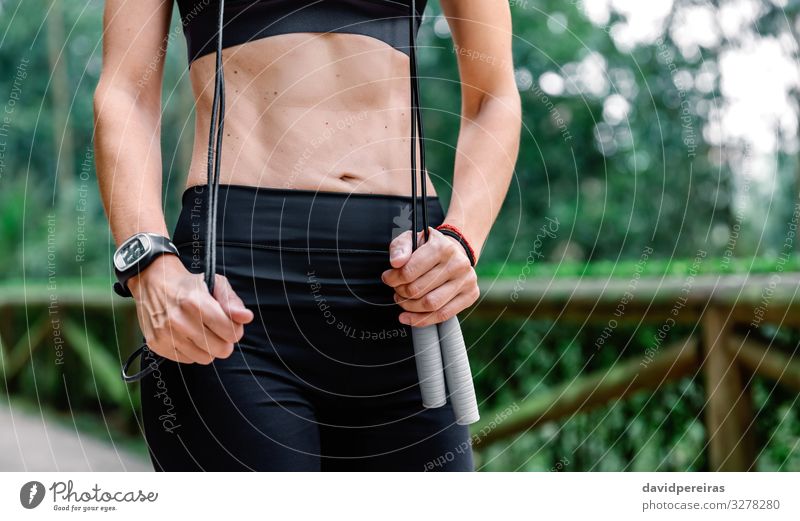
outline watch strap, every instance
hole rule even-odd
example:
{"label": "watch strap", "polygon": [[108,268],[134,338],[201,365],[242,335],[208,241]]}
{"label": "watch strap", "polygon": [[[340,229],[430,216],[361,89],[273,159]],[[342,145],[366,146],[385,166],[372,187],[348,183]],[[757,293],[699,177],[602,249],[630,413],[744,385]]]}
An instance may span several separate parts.
{"label": "watch strap", "polygon": [[127,282],[130,278],[139,273],[153,262],[159,256],[165,254],[170,254],[179,255],[179,250],[169,238],[156,234],[149,233],[139,234],[148,236],[152,249],[127,270],[121,271],[115,267],[115,272],[117,279],[113,286],[114,291],[119,295],[123,297],[133,297],[127,285]]}

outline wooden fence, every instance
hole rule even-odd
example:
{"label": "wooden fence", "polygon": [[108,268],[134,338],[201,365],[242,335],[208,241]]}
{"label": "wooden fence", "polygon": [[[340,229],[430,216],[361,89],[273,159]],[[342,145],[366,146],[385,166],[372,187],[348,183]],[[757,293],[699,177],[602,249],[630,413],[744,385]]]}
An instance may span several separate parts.
{"label": "wooden fence", "polygon": [[[655,346],[645,364],[642,358],[624,361],[601,373],[583,375],[559,387],[518,404],[511,415],[482,410],[482,422],[474,426],[476,448],[503,441],[508,443],[539,425],[608,404],[644,390],[653,391],[669,381],[701,374],[707,400],[703,411],[708,437],[709,462],[712,470],[752,470],[760,448],[754,443],[752,403],[747,382],[753,373],[774,380],[792,390],[800,392],[800,361],[755,339],[751,332],[764,324],[800,327],[800,273],[776,273],[756,276],[743,275],[617,279],[575,279],[481,280],[482,297],[478,304],[463,313],[461,317],[480,316],[496,320],[511,318],[558,320],[560,324],[574,323],[576,327],[586,324],[626,323],[630,324],[697,325],[690,336]],[[26,366],[33,352],[43,347],[69,349],[90,368],[99,391],[123,404],[129,392],[119,376],[119,362],[138,345],[139,336],[135,310],[130,300],[117,298],[108,287],[64,282],[55,288],[39,285],[0,287],[0,367],[6,383],[12,382]],[[99,341],[89,325],[115,329],[117,349],[110,349]],[[101,313],[111,322],[98,324],[86,319],[87,313]],[[22,310],[25,320],[14,319]]]}
{"label": "wooden fence", "polygon": [[584,375],[559,387],[518,404],[520,408],[509,415],[502,406],[497,412],[483,411],[482,420],[474,429],[473,443],[478,448],[502,441],[512,444],[517,437],[545,422],[557,420],[623,399],[639,391],[654,391],[666,383],[689,376],[700,376],[704,386],[706,401],[703,412],[708,441],[708,458],[711,470],[732,471],[753,470],[758,451],[753,434],[754,417],[748,383],[753,374],[769,378],[796,392],[800,392],[800,361],[755,338],[752,332],[766,324],[789,327],[800,327],[800,273],[773,273],[764,275],[714,275],[628,279],[481,280],[482,300],[468,313],[496,320],[506,318],[551,319],[565,325],[606,324],[611,322],[635,324],[652,323],[668,329],[677,324],[695,325],[691,336],[659,345],[645,364],[641,357],[618,364],[604,372]]}

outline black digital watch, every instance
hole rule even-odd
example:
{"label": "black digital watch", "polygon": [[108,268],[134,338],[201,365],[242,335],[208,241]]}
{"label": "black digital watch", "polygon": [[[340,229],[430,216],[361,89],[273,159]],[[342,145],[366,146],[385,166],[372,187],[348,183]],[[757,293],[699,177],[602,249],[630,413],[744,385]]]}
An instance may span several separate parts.
{"label": "black digital watch", "polygon": [[123,242],[115,252],[113,256],[113,262],[116,276],[118,280],[114,285],[114,291],[119,295],[125,297],[132,297],[127,285],[127,281],[149,265],[159,256],[163,254],[170,254],[179,255],[177,247],[166,237],[152,233],[137,233]]}

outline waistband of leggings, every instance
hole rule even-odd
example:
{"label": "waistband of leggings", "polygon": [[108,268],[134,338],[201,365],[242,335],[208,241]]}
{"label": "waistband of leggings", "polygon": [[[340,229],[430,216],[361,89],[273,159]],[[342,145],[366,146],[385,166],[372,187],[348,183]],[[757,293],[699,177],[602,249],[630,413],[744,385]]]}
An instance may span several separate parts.
{"label": "waistband of leggings", "polygon": [[[412,197],[402,195],[337,192],[225,184],[219,186],[217,212],[217,240],[219,244],[306,250],[320,249],[342,251],[351,250],[387,253],[390,241],[404,231],[412,228],[411,212]],[[182,196],[182,208],[172,239],[178,246],[201,243],[205,240],[207,185],[197,185],[186,189]],[[444,221],[444,212],[438,196],[427,196],[428,226],[436,226]],[[417,229],[422,230],[422,197],[417,198]]]}

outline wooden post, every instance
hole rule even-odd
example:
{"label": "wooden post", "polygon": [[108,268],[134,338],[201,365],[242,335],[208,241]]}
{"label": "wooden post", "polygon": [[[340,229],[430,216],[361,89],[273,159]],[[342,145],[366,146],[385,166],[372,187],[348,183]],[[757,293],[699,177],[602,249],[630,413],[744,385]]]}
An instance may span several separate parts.
{"label": "wooden post", "polygon": [[727,311],[709,306],[702,319],[704,360],[702,366],[706,391],[705,422],[708,435],[709,459],[710,471],[742,471],[753,470],[755,462],[755,445],[750,427],[752,422],[752,407],[748,390],[744,388],[741,370],[732,352],[727,348],[730,332],[730,325]]}

